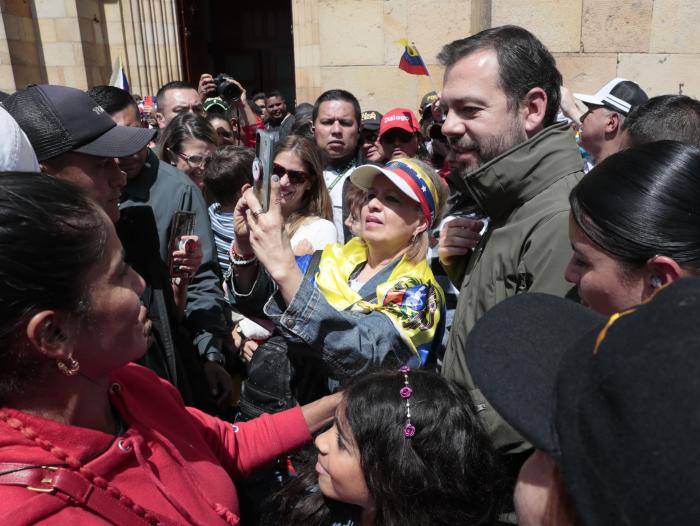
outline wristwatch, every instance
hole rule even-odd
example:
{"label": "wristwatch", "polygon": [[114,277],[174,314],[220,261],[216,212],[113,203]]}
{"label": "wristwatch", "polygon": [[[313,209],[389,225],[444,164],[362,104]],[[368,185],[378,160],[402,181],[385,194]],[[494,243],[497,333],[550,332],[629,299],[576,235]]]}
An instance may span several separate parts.
{"label": "wristwatch", "polygon": [[225,357],[222,353],[218,352],[213,352],[205,355],[205,359],[208,361],[216,363],[222,367],[225,368],[226,364],[226,360]]}

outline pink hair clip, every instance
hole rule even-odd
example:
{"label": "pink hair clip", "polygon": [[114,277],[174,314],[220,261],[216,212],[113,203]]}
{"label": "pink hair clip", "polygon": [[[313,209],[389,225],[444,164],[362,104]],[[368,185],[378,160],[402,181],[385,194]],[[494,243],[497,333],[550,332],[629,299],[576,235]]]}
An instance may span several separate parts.
{"label": "pink hair clip", "polygon": [[404,385],[400,390],[400,395],[403,400],[404,398],[406,409],[406,422],[403,428],[403,430],[405,437],[410,438],[414,436],[416,432],[415,426],[411,424],[410,403],[410,398],[413,392],[409,382],[409,378],[408,374],[411,369],[407,366],[403,366],[398,370],[404,374]]}

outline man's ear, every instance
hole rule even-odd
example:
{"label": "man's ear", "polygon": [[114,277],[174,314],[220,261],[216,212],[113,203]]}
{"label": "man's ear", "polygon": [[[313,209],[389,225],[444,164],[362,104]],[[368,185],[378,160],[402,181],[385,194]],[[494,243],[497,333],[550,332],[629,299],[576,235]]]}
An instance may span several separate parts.
{"label": "man's ear", "polygon": [[619,113],[612,111],[608,114],[605,130],[605,132],[611,134],[619,131],[622,123],[621,118]]}
{"label": "man's ear", "polygon": [[523,98],[521,104],[521,112],[524,118],[524,125],[527,135],[530,136],[539,131],[543,124],[547,108],[547,95],[543,88],[538,87],[534,87]]}
{"label": "man's ear", "polygon": [[44,310],[33,315],[29,321],[26,328],[26,334],[27,338],[34,348],[49,359],[58,360],[66,359],[71,353],[73,349],[72,339],[70,337],[71,332],[70,327],[65,317],[52,310]]}
{"label": "man's ear", "polygon": [[164,115],[160,112],[156,112],[155,114],[155,118],[159,128],[161,128],[161,129],[165,127],[165,123],[164,125],[165,120]]}

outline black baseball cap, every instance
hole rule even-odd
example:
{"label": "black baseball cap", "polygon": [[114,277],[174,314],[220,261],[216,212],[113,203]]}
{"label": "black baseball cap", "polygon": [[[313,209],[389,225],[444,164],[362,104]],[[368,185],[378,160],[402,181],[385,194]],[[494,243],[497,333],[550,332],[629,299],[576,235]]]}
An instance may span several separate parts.
{"label": "black baseball cap", "polygon": [[651,301],[607,319],[570,300],[537,293],[521,294],[501,302],[480,319],[466,340],[467,363],[477,385],[499,414],[538,448],[548,453],[559,465],[566,488],[583,523],[591,526],[607,524],[700,524],[700,457],[697,453],[700,420],[700,278],[686,278],[660,290]]}
{"label": "black baseball cap", "polygon": [[32,85],[9,96],[2,104],[18,123],[27,136],[40,162],[70,151],[101,157],[125,157],[142,150],[152,139],[157,131],[144,128],[118,126],[105,110],[83,91],[74,88],[56,85]]}
{"label": "black baseball cap", "polygon": [[383,115],[379,112],[375,110],[369,110],[361,112],[361,125],[362,129],[367,130],[375,131],[379,130],[380,125]]}

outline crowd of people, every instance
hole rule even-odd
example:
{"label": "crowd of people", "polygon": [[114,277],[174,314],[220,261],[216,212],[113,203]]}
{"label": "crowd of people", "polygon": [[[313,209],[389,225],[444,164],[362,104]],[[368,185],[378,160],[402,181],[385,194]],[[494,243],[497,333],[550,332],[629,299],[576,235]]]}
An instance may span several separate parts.
{"label": "crowd of people", "polygon": [[[700,101],[684,95],[649,96],[631,79],[613,78],[594,94],[570,93],[550,52],[533,34],[518,26],[501,26],[446,44],[437,58],[445,68],[442,89],[425,95],[417,108],[364,109],[352,93],[337,87],[291,111],[279,90],[251,95],[232,77],[203,74],[197,86],[178,79],[159,88],[154,115],[144,115],[128,91],[99,85],[84,92],[69,86],[33,85],[3,97],[0,115],[0,512],[1,524],[315,525],[319,526],[454,525],[590,526],[700,524],[700,466],[693,458],[700,370],[692,353],[700,335],[700,114]],[[259,130],[276,138],[268,174],[255,154]]]}

